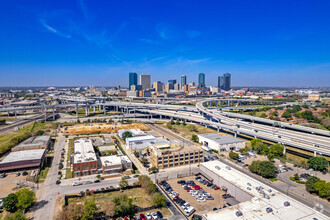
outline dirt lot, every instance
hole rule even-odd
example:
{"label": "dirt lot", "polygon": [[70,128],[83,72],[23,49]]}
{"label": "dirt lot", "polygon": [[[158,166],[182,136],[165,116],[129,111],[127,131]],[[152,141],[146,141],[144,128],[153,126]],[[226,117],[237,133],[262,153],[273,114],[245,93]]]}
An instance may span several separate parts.
{"label": "dirt lot", "polygon": [[[161,208],[157,208],[155,209],[152,204],[152,196],[147,194],[146,193],[144,189],[140,188],[132,188],[134,189],[129,189],[122,191],[124,192],[116,191],[112,192],[95,194],[91,196],[87,196],[79,198],[73,198],[68,200],[69,203],[80,204],[84,204],[84,201],[93,197],[95,198],[95,201],[100,208],[100,211],[104,211],[104,209],[109,208],[108,203],[115,197],[120,195],[121,194],[125,194],[132,198],[134,202],[133,203],[137,208],[138,211],[137,214],[141,214],[141,209],[143,213],[150,213],[160,211],[163,215],[164,217],[168,217],[172,214],[171,213],[166,207]],[[56,206],[60,205],[58,202]],[[59,210],[58,208],[57,206],[57,210]]]}
{"label": "dirt lot", "polygon": [[[82,134],[98,132],[104,133],[103,132],[109,133],[113,133],[116,132],[121,129],[133,129],[148,130],[148,127],[143,124],[137,123],[131,123],[127,124],[117,123],[116,124],[112,123],[111,124],[105,123],[90,123],[86,124],[77,124],[73,126],[67,127],[67,130],[63,132],[68,132],[69,135],[74,134]],[[61,129],[64,130],[64,129],[65,128]]]}
{"label": "dirt lot", "polygon": [[[214,190],[202,184],[195,180],[195,176],[189,176],[191,177],[186,177],[178,179],[172,179],[167,181],[175,192],[179,193],[179,197],[187,202],[192,206],[195,208],[196,212],[197,213],[201,211],[206,211],[204,210],[212,211],[214,207],[215,208],[224,207],[222,206],[226,203],[221,196],[226,193],[225,192],[219,189],[220,190]],[[183,189],[182,185],[176,182],[180,180],[184,180],[187,181],[192,180],[207,192],[210,193],[214,200],[207,200],[204,202],[198,202],[195,197],[193,197],[190,193]]]}
{"label": "dirt lot", "polygon": [[[14,175],[18,172],[14,172],[12,173],[7,173],[7,175],[5,178],[1,178],[0,181],[0,198],[4,198],[5,197],[9,194],[15,192],[19,189],[16,183],[17,181],[22,180],[26,180],[26,177],[28,176],[23,176],[21,175],[17,177]],[[28,173],[30,174],[31,172],[29,169]],[[28,183],[34,185],[30,182],[28,182]]]}

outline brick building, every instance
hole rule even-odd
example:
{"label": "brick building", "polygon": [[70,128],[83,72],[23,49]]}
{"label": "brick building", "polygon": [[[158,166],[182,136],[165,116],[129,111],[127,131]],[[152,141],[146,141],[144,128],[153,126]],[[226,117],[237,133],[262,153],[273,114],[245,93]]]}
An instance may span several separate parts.
{"label": "brick building", "polygon": [[94,149],[93,145],[92,140],[88,139],[78,139],[80,140],[75,140],[74,145],[74,155],[71,155],[71,160],[73,172],[73,177],[86,176],[86,175],[97,174],[98,172],[98,163],[96,155]]}

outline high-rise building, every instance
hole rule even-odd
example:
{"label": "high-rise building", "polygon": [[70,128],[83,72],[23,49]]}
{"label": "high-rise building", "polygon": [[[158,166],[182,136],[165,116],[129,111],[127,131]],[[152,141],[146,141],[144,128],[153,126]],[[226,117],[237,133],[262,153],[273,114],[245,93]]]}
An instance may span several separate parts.
{"label": "high-rise building", "polygon": [[151,87],[151,79],[150,75],[147,75],[144,73],[140,75],[140,85],[142,86],[142,90],[150,89]]}
{"label": "high-rise building", "polygon": [[172,89],[176,90],[180,90],[181,88],[180,84],[179,83],[175,83],[177,84],[174,84],[174,88]]}
{"label": "high-rise building", "polygon": [[131,86],[134,85],[136,89],[138,83],[137,80],[137,73],[133,72],[130,72],[129,75],[129,90],[131,90]]}
{"label": "high-rise building", "polygon": [[198,82],[198,87],[201,88],[205,88],[205,74],[203,73],[199,73]]}
{"label": "high-rise building", "polygon": [[153,87],[157,93],[158,92],[163,91],[163,83],[159,81],[157,81],[153,83]]}
{"label": "high-rise building", "polygon": [[224,76],[218,76],[218,88],[223,89],[224,89]]}
{"label": "high-rise building", "polygon": [[89,92],[90,94],[94,94],[95,93],[95,89],[93,85],[89,87]]}
{"label": "high-rise building", "polygon": [[227,73],[223,75],[224,79],[224,89],[225,91],[229,91],[231,88],[231,74]]}
{"label": "high-rise building", "polygon": [[182,75],[181,78],[181,88],[182,90],[183,86],[187,84],[186,80],[186,76],[184,75]]}
{"label": "high-rise building", "polygon": [[168,83],[170,83],[174,85],[175,83],[176,85],[177,80],[173,79],[172,80],[168,80]]}

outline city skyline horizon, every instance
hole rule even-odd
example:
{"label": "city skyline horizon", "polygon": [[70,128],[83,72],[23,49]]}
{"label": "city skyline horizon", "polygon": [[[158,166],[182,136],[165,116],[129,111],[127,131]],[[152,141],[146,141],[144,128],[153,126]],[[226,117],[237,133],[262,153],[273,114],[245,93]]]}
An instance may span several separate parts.
{"label": "city skyline horizon", "polygon": [[199,1],[179,1],[155,2],[151,1],[139,2],[130,1],[118,2],[101,1],[97,4],[87,0],[69,2],[60,0],[55,2],[37,1],[33,2],[17,1],[4,1],[0,10],[1,28],[0,33],[0,86],[89,85],[127,86],[127,72],[146,73],[152,75],[152,81],[165,81],[169,78],[179,79],[180,75],[187,75],[187,83],[198,80],[198,73],[202,72],[206,74],[206,85],[217,86],[217,76],[227,72],[232,74],[232,86],[237,86],[324,87],[330,85],[330,41],[328,37],[330,33],[328,11],[330,3],[326,1],[320,1],[312,4],[308,1],[293,1],[289,4],[284,1],[271,1],[261,4],[257,1],[211,1],[207,3]]}

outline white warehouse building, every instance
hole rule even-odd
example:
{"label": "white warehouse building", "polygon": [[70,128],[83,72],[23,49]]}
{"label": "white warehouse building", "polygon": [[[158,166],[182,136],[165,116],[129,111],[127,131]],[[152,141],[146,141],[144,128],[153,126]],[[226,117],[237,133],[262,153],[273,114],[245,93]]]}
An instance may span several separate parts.
{"label": "white warehouse building", "polygon": [[215,133],[208,133],[204,134],[200,134],[198,135],[199,141],[203,145],[203,149],[207,148],[216,150],[219,152],[226,151],[230,151],[234,150],[237,151],[240,149],[245,147],[245,141],[233,137],[225,136],[220,135]]}
{"label": "white warehouse building", "polygon": [[128,138],[126,138],[126,147],[127,149],[131,149],[133,151],[144,149],[151,145],[155,144],[156,140],[157,139],[153,136],[151,135],[147,135],[145,136],[140,136]]}

